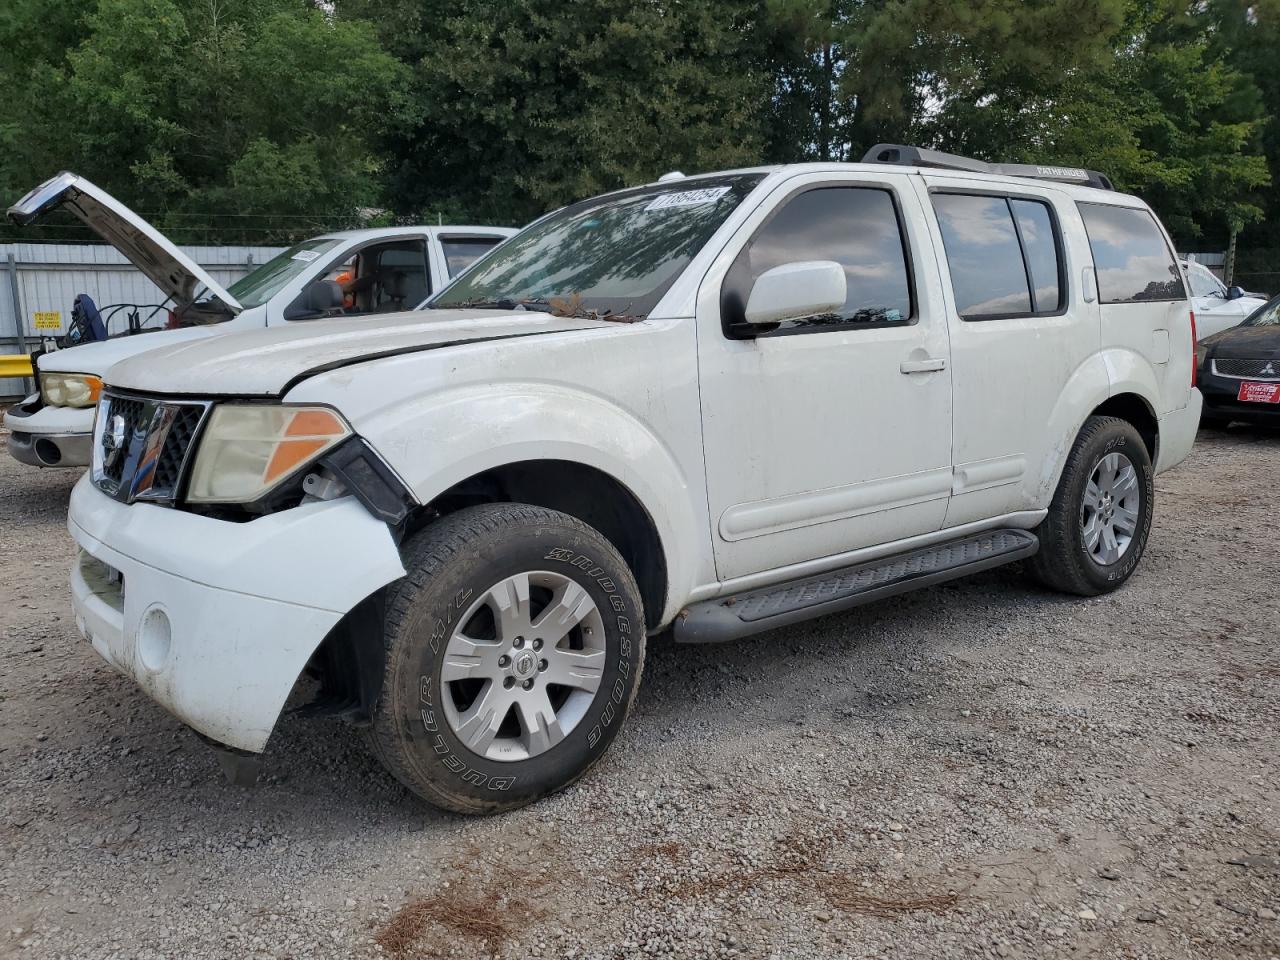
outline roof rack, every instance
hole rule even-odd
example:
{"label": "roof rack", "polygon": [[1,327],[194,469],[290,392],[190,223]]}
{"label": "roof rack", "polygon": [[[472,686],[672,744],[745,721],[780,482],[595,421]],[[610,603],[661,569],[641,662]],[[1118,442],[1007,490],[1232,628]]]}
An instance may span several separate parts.
{"label": "roof rack", "polygon": [[1110,179],[1100,172],[1074,167],[1028,164],[997,164],[952,154],[907,145],[877,144],[864,155],[862,163],[883,163],[1031,178],[1063,182],[1111,190],[1115,189]]}

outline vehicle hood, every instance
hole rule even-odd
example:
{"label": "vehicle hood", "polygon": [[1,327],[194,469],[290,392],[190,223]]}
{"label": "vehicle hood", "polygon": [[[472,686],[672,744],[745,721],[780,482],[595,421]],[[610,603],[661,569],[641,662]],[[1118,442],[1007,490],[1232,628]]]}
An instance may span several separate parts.
{"label": "vehicle hood", "polygon": [[1212,357],[1223,359],[1237,359],[1270,360],[1280,359],[1280,326],[1274,325],[1238,326],[1206,338],[1203,342]]}
{"label": "vehicle hood", "polygon": [[122,362],[111,369],[106,381],[110,387],[146,393],[220,396],[279,396],[307,376],[344,366],[414,352],[575,331],[602,331],[612,326],[606,321],[555,317],[545,313],[528,311],[442,309],[390,314],[375,318],[298,321],[286,325],[226,334],[168,346]]}
{"label": "vehicle hood", "polygon": [[150,224],[116,199],[87,180],[73,173],[64,171],[33,189],[7,210],[8,218],[20,226],[27,226],[56,209],[65,209],[83,222],[104,241],[117,249],[173,301],[177,309],[185,308],[195,300],[210,297],[216,298],[233,314],[240,312],[241,305],[202,268]]}
{"label": "vehicle hood", "polygon": [[224,329],[217,326],[208,325],[197,327],[154,331],[83,344],[40,355],[36,361],[39,372],[66,372],[85,373],[104,377],[112,366],[121,361],[158,348],[225,333]]}

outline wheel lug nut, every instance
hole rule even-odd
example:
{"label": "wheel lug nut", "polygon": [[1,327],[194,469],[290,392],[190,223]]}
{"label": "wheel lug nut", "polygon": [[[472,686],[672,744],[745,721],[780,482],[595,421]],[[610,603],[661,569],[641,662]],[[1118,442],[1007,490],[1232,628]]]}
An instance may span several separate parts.
{"label": "wheel lug nut", "polygon": [[498,667],[508,667],[511,661],[510,657],[506,655],[501,655],[498,660]]}
{"label": "wheel lug nut", "polygon": [[524,681],[522,685],[523,689],[528,690],[532,689],[534,683],[532,679],[529,679]]}
{"label": "wheel lug nut", "polygon": [[515,683],[515,678],[507,676],[503,682],[504,688],[509,689],[513,687]]}
{"label": "wheel lug nut", "polygon": [[543,645],[543,641],[539,638],[535,638],[532,643],[532,646],[535,651],[541,649]]}
{"label": "wheel lug nut", "polygon": [[547,670],[548,666],[548,661],[545,659],[541,659],[539,662],[539,671],[543,671]]}
{"label": "wheel lug nut", "polygon": [[524,643],[524,638],[520,636],[516,636],[513,642],[513,646],[517,649],[523,647]]}

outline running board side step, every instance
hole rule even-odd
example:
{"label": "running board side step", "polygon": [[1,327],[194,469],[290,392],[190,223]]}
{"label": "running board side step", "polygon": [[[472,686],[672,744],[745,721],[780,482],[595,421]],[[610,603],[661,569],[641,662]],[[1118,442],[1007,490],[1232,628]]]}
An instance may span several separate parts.
{"label": "running board side step", "polygon": [[1021,529],[998,529],[825,573],[691,605],[679,614],[673,628],[675,641],[685,643],[711,643],[731,640],[851,608],[877,600],[972,574],[1034,555],[1040,547],[1036,535]]}

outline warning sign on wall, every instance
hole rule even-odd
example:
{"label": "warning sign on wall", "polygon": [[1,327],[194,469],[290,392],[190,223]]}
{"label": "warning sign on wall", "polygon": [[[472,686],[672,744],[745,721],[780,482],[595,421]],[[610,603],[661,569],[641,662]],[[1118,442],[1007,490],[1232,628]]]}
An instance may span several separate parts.
{"label": "warning sign on wall", "polygon": [[61,330],[62,326],[61,315],[59,311],[37,311],[33,313],[34,329],[39,330]]}

